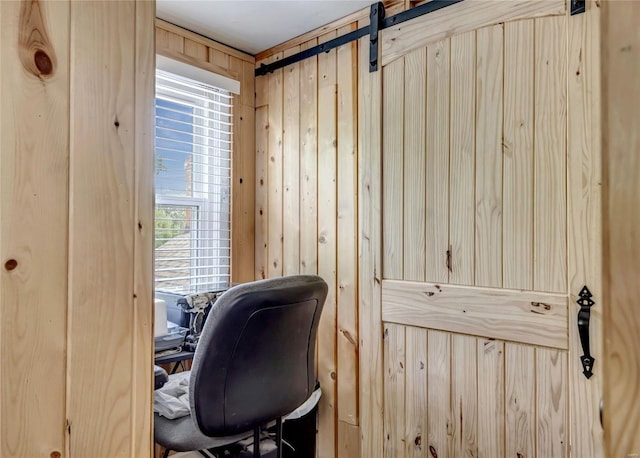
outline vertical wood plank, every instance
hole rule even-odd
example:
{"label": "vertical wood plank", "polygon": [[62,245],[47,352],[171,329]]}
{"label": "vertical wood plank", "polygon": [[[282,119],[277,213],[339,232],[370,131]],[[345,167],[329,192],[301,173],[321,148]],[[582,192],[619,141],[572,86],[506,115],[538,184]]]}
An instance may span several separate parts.
{"label": "vertical wood plank", "polygon": [[[338,420],[358,425],[357,364],[357,341],[358,337],[357,318],[357,131],[357,51],[356,42],[337,48],[337,88],[338,92],[337,123],[338,156],[337,163],[337,325],[337,360]],[[337,30],[340,36],[355,29],[354,24]]]}
{"label": "vertical wood plank", "polygon": [[[268,102],[269,130],[267,180],[268,220],[268,252],[267,277],[273,277],[282,276],[283,272],[283,188],[282,176],[283,154],[283,69],[278,69],[268,76]],[[276,56],[275,61],[282,59],[282,52]]]}
{"label": "vertical wood plank", "polygon": [[153,304],[154,196],[154,149],[155,51],[154,35],[155,23],[155,6],[153,2],[137,1],[135,16],[135,90],[134,199],[135,203],[134,248],[134,270],[133,323],[134,346],[132,352],[133,392],[131,409],[132,415],[131,454],[138,457],[150,457],[153,444],[152,408],[154,383],[152,374],[154,309]]}
{"label": "vertical wood plank", "polygon": [[[256,174],[255,215],[255,253],[254,257],[255,271],[255,279],[263,279],[267,278],[268,266],[268,190],[268,167],[269,161],[268,150],[269,126],[268,105],[264,105],[256,108],[255,121],[256,126],[255,145]],[[258,81],[266,79],[266,77],[262,77]]]}
{"label": "vertical wood plank", "polygon": [[384,278],[393,279],[403,279],[403,231],[399,230],[398,222],[403,220],[403,159],[404,91],[404,57],[388,65],[381,70],[383,75],[382,123],[383,127],[382,137],[383,141],[382,168],[383,177],[382,210],[383,222],[382,235],[384,255],[383,260],[383,271]]}
{"label": "vertical wood plank", "polygon": [[428,330],[428,352],[427,377],[429,413],[428,418],[428,449],[431,456],[453,456],[453,437],[454,421],[451,409],[451,334],[439,331]]}
{"label": "vertical wood plank", "polygon": [[503,192],[503,220],[504,228],[502,260],[503,264],[503,287],[531,290],[533,286],[533,158],[534,100],[534,25],[533,20],[505,23],[504,60],[504,95]]}
{"label": "vertical wood plank", "polygon": [[256,164],[255,149],[255,132],[256,128],[254,107],[240,104],[238,98],[234,99],[233,120],[232,191],[232,283],[240,283],[253,280],[255,271],[254,260],[248,253],[254,253],[255,233],[255,198],[256,194],[255,181]]}
{"label": "vertical wood plank", "polygon": [[[382,137],[382,72],[369,73],[368,53],[359,51],[358,78],[358,149],[359,153],[358,172],[359,199],[358,203],[359,263],[359,306],[358,310],[359,326],[359,404],[361,415],[359,419],[362,438],[361,449],[361,457],[381,458],[383,448],[383,363],[381,305],[382,245],[381,193]],[[367,49],[369,38],[364,38],[359,41],[359,50]]]}
{"label": "vertical wood plank", "polygon": [[564,457],[568,455],[567,438],[567,381],[567,351],[542,348],[536,348],[536,409],[537,413],[536,446],[537,456]]}
{"label": "vertical wood plank", "polygon": [[505,457],[504,443],[505,431],[505,405],[504,362],[504,342],[487,339],[477,339],[478,387],[478,458]]}
{"label": "vertical wood plank", "polygon": [[361,436],[359,427],[339,420],[338,425],[338,456],[348,458],[357,458],[361,456],[360,450],[361,448]]}
{"label": "vertical wood plank", "polygon": [[604,268],[605,278],[603,295],[605,340],[606,344],[603,357],[604,385],[604,419],[607,456],[628,456],[640,453],[640,401],[638,381],[640,377],[640,354],[638,350],[640,319],[638,312],[638,298],[640,294],[640,283],[638,279],[638,260],[640,256],[640,245],[637,235],[640,219],[640,138],[636,130],[640,122],[640,34],[637,26],[640,20],[640,4],[636,2],[603,3],[602,22],[603,135],[604,217]]}
{"label": "vertical wood plank", "polygon": [[[283,275],[290,275],[299,273],[300,255],[300,177],[299,173],[300,163],[300,77],[299,63],[287,66],[283,70],[283,88],[284,94],[283,117],[283,262]],[[284,52],[284,58],[298,52],[301,47],[297,46]]]}
{"label": "vertical wood plank", "polygon": [[405,429],[404,425],[405,415],[405,326],[390,324],[385,324],[384,339],[385,382],[384,389],[384,457],[389,458],[395,458],[401,456],[405,453]]}
{"label": "vertical wood plank", "polygon": [[602,311],[605,306],[602,292],[602,202],[601,189],[602,177],[601,148],[600,24],[601,12],[595,1],[587,2],[587,12],[568,18],[569,34],[568,77],[568,122],[567,141],[568,167],[567,171],[568,187],[568,266],[569,316],[576,317],[579,310],[577,303],[578,293],[587,284],[597,304],[591,308],[590,321],[590,341],[591,353],[596,359],[593,376],[589,379],[584,378],[579,357],[583,354],[577,327],[573,318],[569,323],[569,436],[571,455],[576,456],[587,456],[599,458],[604,456],[603,432],[599,417],[599,403],[602,396],[604,367],[603,355]]}
{"label": "vertical wood plank", "polygon": [[404,435],[406,439],[404,456],[408,458],[428,457],[427,422],[429,411],[427,400],[428,395],[427,384],[427,355],[428,334],[426,328],[406,327],[406,355],[405,392],[406,400],[404,425],[405,431]]}
{"label": "vertical wood plank", "polygon": [[208,62],[208,49],[205,45],[186,38],[185,37],[183,47],[184,45],[184,54],[191,57],[195,58],[203,62]]}
{"label": "vertical wood plank", "polygon": [[245,61],[241,61],[242,74],[241,79],[241,101],[242,105],[254,107],[255,105],[255,73],[254,64]]}
{"label": "vertical wood plank", "polygon": [[476,277],[475,282],[476,286],[502,287],[502,145],[503,106],[503,24],[477,30],[477,53],[476,57],[477,67],[476,104],[476,184]]}
{"label": "vertical wood plank", "polygon": [[449,178],[450,209],[449,214],[450,222],[449,232],[452,266],[449,276],[450,283],[473,286],[475,278],[475,114],[476,59],[475,55],[476,35],[473,31],[451,37],[451,93],[450,136],[451,150]]}
{"label": "vertical wood plank", "polygon": [[[301,62],[300,67],[300,213],[300,271],[304,273],[317,273],[317,213],[318,191],[317,162],[317,135],[318,80],[317,57],[313,56]],[[300,46],[302,51],[317,45],[317,38]]]}
{"label": "vertical wood plank", "polygon": [[[337,201],[336,190],[337,145],[337,132],[336,49],[318,56],[318,83],[319,87],[318,114],[318,273],[330,285],[318,330],[318,364],[319,380],[323,390],[323,395],[320,401],[319,418],[318,457],[335,457],[336,449],[337,379],[336,356],[336,329],[337,321],[336,298],[336,224]],[[335,38],[336,33],[332,32],[321,37],[320,42]]]}
{"label": "vertical wood plank", "polygon": [[[404,214],[403,261],[404,267],[403,280],[425,281],[425,263],[424,259],[426,227],[425,208],[426,185],[425,181],[426,169],[425,151],[426,93],[426,77],[427,73],[426,50],[423,48],[405,56],[404,61],[404,119],[404,160],[404,193],[403,198]],[[399,184],[391,182],[388,187],[399,187]],[[395,230],[399,232],[401,228],[396,221]]]}
{"label": "vertical wood plank", "polygon": [[426,247],[426,280],[430,282],[448,282],[449,272],[447,265],[447,252],[449,248],[449,155],[450,95],[450,39],[445,39],[427,47],[427,91],[426,168],[427,172],[426,185],[426,216],[427,220]]}
{"label": "vertical wood plank", "polygon": [[[130,369],[134,330],[131,318],[134,289],[133,281],[134,235],[137,225],[134,216],[135,53],[132,45],[135,35],[135,1],[122,1],[115,3],[91,2],[75,2],[71,4],[71,36],[83,38],[71,41],[71,59],[70,194],[69,320],[68,333],[68,419],[70,426],[69,448],[75,456],[130,456],[132,427],[131,397],[134,380]],[[104,367],[126,368],[113,377],[104,377]]]}
{"label": "vertical wood plank", "polygon": [[534,214],[534,289],[539,291],[566,292],[567,285],[566,264],[566,89],[566,51],[566,17],[561,16],[535,19],[535,126],[534,193],[535,197]]}
{"label": "vertical wood plank", "polygon": [[535,348],[513,343],[505,343],[505,456],[512,457],[535,457],[536,433],[536,399]]}
{"label": "vertical wood plank", "polygon": [[[60,2],[0,2],[0,192],[0,255],[3,263],[0,283],[0,456],[48,456],[65,451],[65,363],[66,337],[68,228],[69,68],[69,4]],[[50,68],[32,63],[38,52],[49,57]]]}
{"label": "vertical wood plank", "polygon": [[453,334],[451,345],[451,357],[452,407],[454,423],[453,440],[453,452],[451,456],[476,458],[478,454],[477,432],[478,412],[478,379],[477,356],[477,343],[475,337]]}

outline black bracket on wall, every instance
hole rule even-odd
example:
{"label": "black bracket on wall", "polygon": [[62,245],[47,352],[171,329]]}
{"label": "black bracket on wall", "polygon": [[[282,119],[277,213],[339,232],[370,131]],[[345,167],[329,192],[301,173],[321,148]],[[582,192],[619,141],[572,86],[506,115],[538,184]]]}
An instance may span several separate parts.
{"label": "black bracket on wall", "polygon": [[579,299],[576,301],[580,308],[577,321],[580,339],[584,354],[580,357],[583,368],[583,373],[588,380],[593,374],[592,370],[595,360],[590,354],[589,326],[590,318],[590,309],[595,303],[592,298],[592,294],[586,285],[585,285],[579,294]]}
{"label": "black bracket on wall", "polygon": [[382,2],[378,2],[377,4],[372,4],[370,10],[370,48],[369,71],[374,72],[378,70],[379,31],[382,26],[385,13],[385,9]]}
{"label": "black bracket on wall", "polygon": [[[370,14],[371,24],[314,47],[269,64],[262,64],[255,71],[255,77],[266,75],[276,70],[333,49],[368,35],[370,36],[370,72],[378,70],[379,56],[379,32],[384,29],[389,28],[418,17],[441,9],[463,1],[464,0],[433,0],[386,18],[383,4],[379,2],[371,5]],[[580,1],[584,2],[584,0],[571,0]]]}
{"label": "black bracket on wall", "polygon": [[576,15],[581,13],[585,13],[586,9],[586,0],[571,0],[571,9],[570,14],[572,15]]}

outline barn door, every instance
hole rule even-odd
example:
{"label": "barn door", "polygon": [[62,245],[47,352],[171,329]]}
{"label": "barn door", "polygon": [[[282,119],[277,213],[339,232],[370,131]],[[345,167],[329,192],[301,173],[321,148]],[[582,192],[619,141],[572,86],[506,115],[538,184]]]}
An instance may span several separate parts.
{"label": "barn door", "polygon": [[[600,339],[599,322],[600,264],[598,90],[598,6],[589,3],[587,13],[571,17],[563,0],[540,2],[464,2],[384,32],[382,39],[381,296],[383,343],[383,406],[384,457],[585,457],[601,455],[601,433],[597,413],[600,390]],[[591,312],[591,354],[596,358],[593,377],[586,378],[579,358],[583,354],[577,330],[578,293],[586,285],[596,303]]]}

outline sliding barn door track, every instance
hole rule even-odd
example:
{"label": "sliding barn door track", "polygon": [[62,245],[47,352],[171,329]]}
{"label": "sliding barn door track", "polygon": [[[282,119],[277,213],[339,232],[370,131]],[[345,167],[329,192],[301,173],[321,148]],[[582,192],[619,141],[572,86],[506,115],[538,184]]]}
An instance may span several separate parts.
{"label": "sliding barn door track", "polygon": [[379,31],[392,27],[407,21],[439,10],[463,1],[464,0],[433,0],[428,2],[386,18],[384,4],[380,2],[370,5],[370,25],[361,28],[301,52],[269,64],[263,64],[255,70],[255,76],[263,76],[276,70],[339,47],[368,35],[370,39],[370,73],[378,70]]}

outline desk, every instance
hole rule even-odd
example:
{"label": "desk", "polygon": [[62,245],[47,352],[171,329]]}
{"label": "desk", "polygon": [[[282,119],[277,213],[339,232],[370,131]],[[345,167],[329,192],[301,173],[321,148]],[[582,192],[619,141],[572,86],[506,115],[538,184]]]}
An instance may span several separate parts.
{"label": "desk", "polygon": [[156,357],[154,362],[156,365],[167,364],[175,363],[173,367],[170,372],[170,374],[174,374],[179,366],[182,365],[183,361],[192,360],[195,352],[187,351],[181,351],[174,353],[170,354]]}

